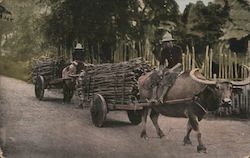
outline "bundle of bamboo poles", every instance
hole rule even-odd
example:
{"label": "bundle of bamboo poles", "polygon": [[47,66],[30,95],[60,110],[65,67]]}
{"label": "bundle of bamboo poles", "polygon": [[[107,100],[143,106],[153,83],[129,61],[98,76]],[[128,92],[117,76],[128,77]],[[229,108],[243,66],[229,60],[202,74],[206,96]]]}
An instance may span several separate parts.
{"label": "bundle of bamboo poles", "polygon": [[44,77],[45,81],[50,81],[57,78],[61,78],[62,71],[63,69],[66,65],[65,60],[62,58],[42,58],[34,60],[33,59],[32,68],[32,76],[33,84],[35,81],[37,76],[40,75]]}
{"label": "bundle of bamboo poles", "polygon": [[98,93],[102,95],[107,102],[115,104],[117,103],[124,104],[130,103],[138,99],[138,82],[137,84],[138,79],[142,74],[151,70],[151,67],[142,60],[142,58],[137,58],[129,61],[111,64],[112,63],[94,65],[90,65],[85,68],[85,74],[80,76],[81,79],[79,80],[78,91],[80,91],[80,100],[85,101],[90,99],[94,93]]}

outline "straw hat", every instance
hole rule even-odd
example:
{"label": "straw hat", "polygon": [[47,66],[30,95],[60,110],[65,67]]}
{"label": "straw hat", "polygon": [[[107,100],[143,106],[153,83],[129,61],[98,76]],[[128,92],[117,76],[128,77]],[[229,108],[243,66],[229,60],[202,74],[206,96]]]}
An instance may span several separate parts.
{"label": "straw hat", "polygon": [[82,45],[79,43],[78,42],[75,48],[76,49],[83,49]]}
{"label": "straw hat", "polygon": [[168,32],[166,32],[163,37],[162,40],[162,42],[170,41],[174,41],[176,39],[173,39],[171,34]]}
{"label": "straw hat", "polygon": [[73,61],[72,64],[76,66],[79,64],[75,61]]}

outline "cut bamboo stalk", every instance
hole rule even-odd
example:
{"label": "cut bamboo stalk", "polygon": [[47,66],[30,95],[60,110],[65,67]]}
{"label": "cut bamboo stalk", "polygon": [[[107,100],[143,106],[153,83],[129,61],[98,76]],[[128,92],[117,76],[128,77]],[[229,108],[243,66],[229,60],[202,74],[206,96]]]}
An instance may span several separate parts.
{"label": "cut bamboo stalk", "polygon": [[228,54],[228,58],[227,60],[228,66],[228,79],[231,79],[231,53],[229,50]]}
{"label": "cut bamboo stalk", "polygon": [[224,79],[225,77],[225,54],[223,52],[222,57],[222,61],[221,65],[222,69],[222,74],[221,78]]}
{"label": "cut bamboo stalk", "polygon": [[225,56],[224,60],[225,58],[224,63],[224,68],[225,66],[224,70],[225,68],[225,74],[224,78],[227,79],[228,79],[228,56],[225,52]]}
{"label": "cut bamboo stalk", "polygon": [[194,46],[192,46],[192,68],[193,70],[196,66],[195,52]]}
{"label": "cut bamboo stalk", "polygon": [[204,73],[205,77],[208,77],[208,73],[209,71],[208,72],[209,66],[209,60],[208,62],[209,58],[208,56],[209,50],[209,46],[206,46],[205,58],[204,63]]}
{"label": "cut bamboo stalk", "polygon": [[189,51],[188,56],[188,62],[189,70],[191,70],[191,65],[192,67],[191,63],[192,55]]}
{"label": "cut bamboo stalk", "polygon": [[215,79],[217,79],[217,74],[213,74],[213,79],[217,80]]}
{"label": "cut bamboo stalk", "polygon": [[238,80],[238,73],[237,64],[238,66],[237,56],[235,52],[233,53],[234,57],[234,68],[235,76],[233,76],[237,79],[235,80]]}
{"label": "cut bamboo stalk", "polygon": [[213,51],[214,50],[210,49],[210,53],[209,66],[209,78],[211,79],[213,77],[212,74],[212,67],[213,55]]}
{"label": "cut bamboo stalk", "polygon": [[186,54],[182,53],[182,59],[183,71],[187,70],[186,69],[185,60],[185,55]]}
{"label": "cut bamboo stalk", "polygon": [[187,71],[189,69],[188,60],[188,55],[190,51],[189,52],[189,48],[190,47],[186,46],[186,50],[185,61],[185,67]]}
{"label": "cut bamboo stalk", "polygon": [[219,76],[217,77],[222,78],[222,54],[223,46],[221,46],[219,50]]}

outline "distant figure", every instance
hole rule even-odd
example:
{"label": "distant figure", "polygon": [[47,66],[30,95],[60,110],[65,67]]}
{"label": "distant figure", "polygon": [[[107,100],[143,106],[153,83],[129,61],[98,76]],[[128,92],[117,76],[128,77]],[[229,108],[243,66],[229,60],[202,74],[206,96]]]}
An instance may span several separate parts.
{"label": "distant figure", "polygon": [[62,78],[65,79],[70,78],[70,75],[75,75],[77,71],[77,69],[78,63],[75,61],[72,62],[72,63],[63,69],[62,74]]}
{"label": "distant figure", "polygon": [[84,61],[85,60],[85,56],[82,45],[79,43],[78,42],[72,53],[72,60],[75,61],[79,62],[80,61]]}
{"label": "distant figure", "polygon": [[83,49],[82,45],[79,43],[78,42],[72,53],[72,61],[73,61],[77,62],[78,66],[77,64],[77,69],[76,73],[79,74],[84,67],[85,64],[87,64],[83,61],[85,61],[85,56],[86,56]]}
{"label": "distant figure", "polygon": [[[71,64],[64,68],[62,72],[62,78],[65,79],[64,82],[65,91],[67,92],[67,90],[73,90],[78,89],[80,85],[77,83],[79,83],[77,75],[78,76],[83,70],[85,65],[84,60],[85,55],[84,54],[82,45],[79,43],[78,42],[72,53],[72,60]],[[80,104],[79,107],[82,107]],[[65,97],[64,100],[66,100]]]}

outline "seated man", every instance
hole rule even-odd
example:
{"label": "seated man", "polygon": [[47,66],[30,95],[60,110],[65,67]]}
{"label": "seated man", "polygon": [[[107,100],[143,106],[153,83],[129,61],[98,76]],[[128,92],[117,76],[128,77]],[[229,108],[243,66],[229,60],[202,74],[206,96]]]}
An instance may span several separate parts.
{"label": "seated man", "polygon": [[157,96],[157,97],[159,102],[162,103],[164,102],[164,98],[167,94],[168,92],[175,82],[175,81],[180,73],[181,73],[182,70],[181,65],[179,62],[178,64],[176,64],[173,68],[169,69],[164,69],[162,73],[161,72],[161,77],[162,79],[157,87],[157,88],[156,92],[161,88],[162,89],[161,94],[162,95],[158,96],[157,95],[157,94],[158,93],[153,93],[153,97],[154,97]]}
{"label": "seated man", "polygon": [[72,63],[63,69],[62,74],[62,78],[65,79],[70,78],[70,75],[75,75],[77,71],[77,67],[78,63],[75,61],[72,62]]}
{"label": "seated man", "polygon": [[[162,102],[163,102],[164,97],[174,83],[177,77],[181,70],[177,71],[177,69],[181,68],[182,58],[182,50],[179,46],[174,44],[175,39],[173,39],[172,35],[168,32],[166,32],[163,37],[161,41],[162,45],[162,50],[159,52],[157,52],[156,56],[160,63],[160,67],[164,67],[163,70],[163,75],[162,77],[163,79],[161,83],[160,87],[164,86],[161,96],[159,97],[159,101]],[[170,69],[169,70],[169,72],[168,72],[166,68]]]}
{"label": "seated man", "polygon": [[145,75],[141,76],[138,81],[139,83],[139,91],[140,95],[146,97],[140,99],[145,99],[150,102],[153,103],[158,102],[163,103],[164,101],[164,97],[165,97],[177,78],[181,71],[181,65],[182,64],[178,63],[173,68],[169,69],[167,67],[163,68],[163,67],[159,70],[154,70],[150,72]]}
{"label": "seated man", "polygon": [[[160,64],[160,70],[158,71],[155,70],[146,76],[148,76],[143,80],[147,80],[147,84],[151,86],[147,87],[147,88],[151,88],[151,92],[143,96],[148,96],[148,98],[146,98],[151,100],[151,102],[155,102],[157,100],[162,103],[163,103],[164,97],[168,92],[171,87],[174,83],[178,75],[181,70],[177,71],[175,70],[181,68],[182,58],[182,50],[179,46],[175,45],[174,45],[173,41],[175,41],[170,33],[166,32],[160,42],[162,46],[161,50],[157,49],[154,53]],[[141,85],[139,82],[139,86],[144,86],[142,85]],[[162,94],[160,96],[156,96],[160,94],[158,93]],[[161,51],[156,51],[159,50]],[[141,79],[142,80],[143,76]],[[162,92],[157,92],[160,91]]]}

